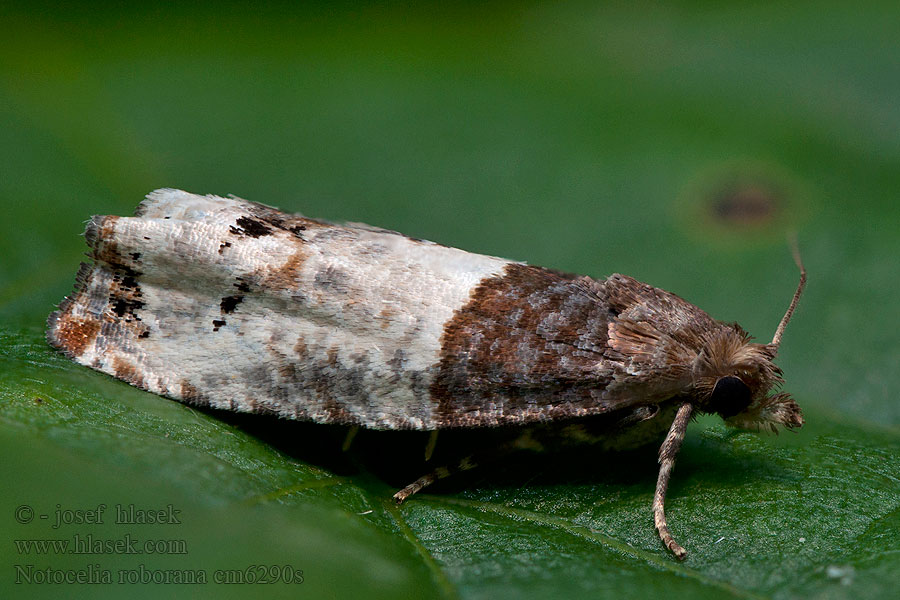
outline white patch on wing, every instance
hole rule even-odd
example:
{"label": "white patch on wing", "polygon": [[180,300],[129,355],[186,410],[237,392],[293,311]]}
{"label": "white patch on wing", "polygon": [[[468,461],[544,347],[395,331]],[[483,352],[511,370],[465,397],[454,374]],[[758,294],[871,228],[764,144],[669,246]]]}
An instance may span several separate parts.
{"label": "white patch on wing", "polygon": [[[293,229],[270,219],[300,223],[299,217],[241,200],[191,194],[177,190],[157,190],[149,195],[132,218],[102,219],[98,246],[106,245],[119,256],[134,257],[142,305],[133,312],[140,327],[111,313],[109,303],[116,265],[97,261],[85,289],[65,312],[103,321],[101,332],[76,360],[122,378],[123,364],[133,365],[142,387],[154,392],[227,409],[261,412],[320,422],[352,422],[369,427],[430,429],[436,426],[428,390],[439,355],[444,325],[469,299],[471,292],[484,278],[500,275],[509,261],[419,241],[368,226],[332,225],[314,221]],[[226,310],[223,300],[230,297],[234,306]]]}

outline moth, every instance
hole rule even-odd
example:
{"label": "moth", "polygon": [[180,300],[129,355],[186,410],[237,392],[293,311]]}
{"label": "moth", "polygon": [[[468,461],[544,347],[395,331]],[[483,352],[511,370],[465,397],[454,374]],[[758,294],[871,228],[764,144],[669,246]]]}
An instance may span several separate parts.
{"label": "moth", "polygon": [[[652,508],[656,529],[665,546],[679,559],[687,555],[667,527],[664,503],[670,476],[689,421],[695,413],[718,413],[729,426],[761,429],[802,427],[801,410],[788,394],[776,392],[783,375],[774,362],[783,334],[805,286],[806,273],[795,251],[801,280],[770,344],[755,343],[738,324],[720,322],[678,296],[617,273],[600,280],[468,252],[362,224],[334,224],[233,197],[201,196],[169,188],[150,192],[132,217],[93,216],[84,231],[93,264],[81,264],[74,291],[48,319],[48,342],[75,361],[152,392],[195,405],[372,429],[436,431],[459,428],[512,428],[521,433],[507,445],[510,450],[560,441],[624,447],[660,441],[659,472]],[[396,493],[398,503],[438,479],[476,464],[468,457],[454,468],[439,468]]]}

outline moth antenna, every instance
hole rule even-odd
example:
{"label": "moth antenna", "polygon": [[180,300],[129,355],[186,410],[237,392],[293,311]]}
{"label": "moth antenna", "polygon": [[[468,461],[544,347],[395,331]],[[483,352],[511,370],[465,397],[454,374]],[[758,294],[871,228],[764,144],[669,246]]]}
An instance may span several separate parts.
{"label": "moth antenna", "polygon": [[797,289],[787,310],[777,328],[772,341],[770,345],[777,351],[781,341],[782,336],[787,325],[791,318],[806,284],[806,271],[801,258],[797,238],[795,233],[789,234],[789,242],[794,260],[800,271],[800,280]]}
{"label": "moth antenna", "polygon": [[675,541],[667,525],[664,506],[667,489],[677,454],[681,446],[694,407],[689,403],[684,403],[680,407],[659,452],[660,469],[652,507],[655,525],[661,540],[664,544],[679,560],[683,560],[687,554],[686,550]]}

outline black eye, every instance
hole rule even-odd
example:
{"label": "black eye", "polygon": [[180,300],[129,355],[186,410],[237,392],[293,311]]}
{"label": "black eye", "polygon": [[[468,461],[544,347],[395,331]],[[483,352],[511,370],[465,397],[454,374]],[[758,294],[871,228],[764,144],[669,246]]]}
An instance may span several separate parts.
{"label": "black eye", "polygon": [[708,404],[709,410],[717,413],[724,418],[729,418],[745,410],[752,401],[752,393],[746,384],[739,378],[732,376],[718,378]]}

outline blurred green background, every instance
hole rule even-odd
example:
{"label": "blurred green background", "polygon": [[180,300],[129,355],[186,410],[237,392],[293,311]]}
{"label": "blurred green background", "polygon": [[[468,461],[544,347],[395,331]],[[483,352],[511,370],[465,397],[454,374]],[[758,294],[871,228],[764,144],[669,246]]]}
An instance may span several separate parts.
{"label": "blurred green background", "polygon": [[[900,294],[900,12],[894,3],[620,3],[563,2],[409,7],[351,3],[264,7],[164,5],[60,10],[54,5],[0,9],[0,330],[0,586],[23,597],[255,597],[569,597],[576,595],[810,598],[887,597],[900,571],[900,349],[896,301]],[[667,555],[656,538],[649,511],[656,471],[653,451],[635,458],[592,457],[570,467],[563,478],[524,474],[497,482],[483,472],[468,486],[416,497],[398,510],[388,501],[393,487],[364,467],[338,472],[292,453],[289,436],[316,435],[300,425],[277,444],[243,421],[232,422],[156,397],[70,363],[43,342],[44,319],[70,289],[85,246],[79,234],[90,214],[129,215],[146,192],[159,187],[238,196],[316,217],[367,222],[465,249],[601,277],[618,271],[675,292],[723,320],[737,320],[760,339],[769,340],[797,282],[784,233],[796,229],[811,281],[778,356],[787,385],[805,411],[807,424],[798,434],[769,437],[730,433],[713,418],[691,425],[669,496],[670,525],[691,554],[682,565]],[[133,571],[245,569],[254,565],[287,565],[305,572],[300,584],[16,584],[16,566],[39,569]],[[13,541],[77,536],[185,540],[186,555],[29,554]],[[95,508],[99,503],[179,508],[182,524],[130,527],[109,522],[51,527],[55,510]],[[50,518],[19,524],[15,507],[25,505]]]}

